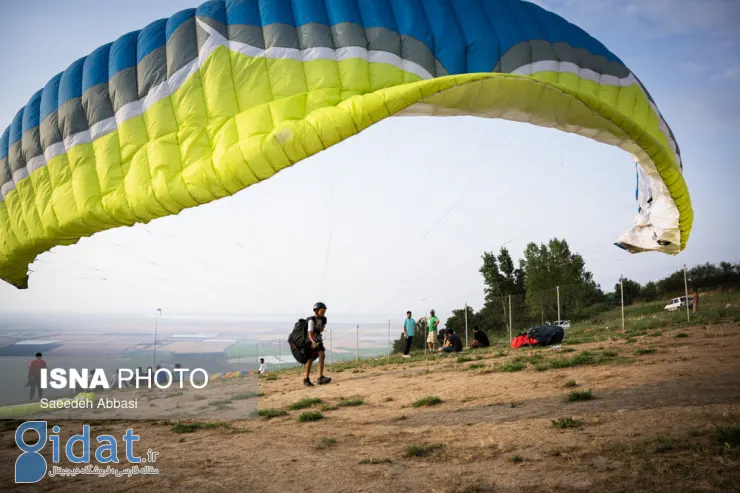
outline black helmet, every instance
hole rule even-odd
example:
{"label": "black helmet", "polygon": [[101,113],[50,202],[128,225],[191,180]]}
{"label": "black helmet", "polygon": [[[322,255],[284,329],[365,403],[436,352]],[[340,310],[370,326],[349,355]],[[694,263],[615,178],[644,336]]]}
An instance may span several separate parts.
{"label": "black helmet", "polygon": [[314,311],[317,311],[321,309],[327,309],[326,305],[322,302],[316,302],[313,308]]}

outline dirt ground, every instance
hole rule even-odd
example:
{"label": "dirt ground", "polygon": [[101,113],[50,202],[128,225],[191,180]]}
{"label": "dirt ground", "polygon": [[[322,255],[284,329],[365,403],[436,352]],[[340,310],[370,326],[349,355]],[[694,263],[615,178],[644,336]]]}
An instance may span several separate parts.
{"label": "dirt ground", "polygon": [[[496,351],[473,354],[473,361],[459,362],[456,357],[431,356],[425,360],[330,373],[332,384],[305,389],[298,374],[283,374],[275,381],[260,381],[259,409],[287,409],[287,416],[231,421],[227,426],[179,433],[172,423],[144,421],[93,422],[92,434],[106,432],[120,437],[129,425],[142,437],[135,450],[152,449],[160,453],[156,465],[160,474],[127,478],[85,476],[45,478],[35,485],[14,485],[12,469],[19,452],[12,438],[18,423],[7,422],[0,436],[0,489],[66,492],[106,491],[383,492],[725,492],[740,491],[740,325],[663,331],[660,337],[638,337],[634,343],[621,340],[572,346],[576,351],[560,357],[577,355],[581,350],[617,352],[618,356],[603,363],[537,371],[532,364],[518,372],[500,372],[500,366],[517,356],[534,354],[527,350],[500,357]],[[290,405],[306,397],[319,397],[323,402],[301,410],[288,410]],[[593,400],[565,402],[570,392],[591,389]],[[303,411],[320,411],[325,418],[311,423],[297,421]],[[439,405],[415,407],[410,405],[425,396],[439,396]],[[82,423],[62,422],[62,436],[80,432]],[[559,430],[552,421],[570,417],[581,425]],[[342,399],[362,399],[361,406],[335,407]],[[536,352],[550,359],[557,352],[546,349]],[[641,347],[658,349],[655,353],[635,354]],[[564,386],[571,379],[577,383],[572,389]],[[688,333],[688,337],[674,337],[680,332]],[[43,450],[50,464],[50,450]]]}

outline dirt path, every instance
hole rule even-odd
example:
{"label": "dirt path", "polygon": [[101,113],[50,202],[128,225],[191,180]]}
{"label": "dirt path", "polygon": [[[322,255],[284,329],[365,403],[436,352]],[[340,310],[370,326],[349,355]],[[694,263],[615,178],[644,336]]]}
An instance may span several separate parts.
{"label": "dirt path", "polygon": [[[661,338],[643,337],[633,344],[622,341],[574,346],[579,350],[618,352],[614,362],[538,372],[531,365],[519,372],[468,370],[470,364],[497,365],[513,358],[486,354],[483,359],[464,363],[448,358],[334,373],[330,386],[303,389],[299,375],[281,375],[277,381],[261,381],[259,409],[284,409],[304,397],[318,397],[331,407],[341,399],[362,398],[363,405],[322,411],[324,420],[306,423],[296,421],[302,411],[288,411],[288,416],[232,422],[229,428],[200,430],[193,433],[175,433],[170,425],[142,421],[127,423],[142,437],[136,449],[159,451],[159,475],[128,478],[97,477],[47,478],[29,488],[40,491],[119,491],[390,492],[637,492],[740,491],[740,443],[735,442],[740,419],[740,326],[725,326],[719,338],[716,329],[694,328],[688,338],[676,338],[667,330]],[[4,492],[22,488],[13,484],[13,465],[19,453],[13,442],[13,427],[0,434],[0,483]],[[118,422],[93,425],[93,433],[104,431],[120,436],[127,426]],[[591,389],[594,399],[582,402],[565,402],[569,391]],[[439,396],[441,404],[416,408],[410,404],[427,395]],[[551,421],[568,417],[581,423],[580,427],[557,429]],[[408,445],[428,446],[428,456],[406,457]],[[67,435],[80,431],[79,424],[62,424]],[[657,348],[654,354],[635,355],[636,348]],[[718,438],[717,429],[729,431],[729,438]],[[578,382],[575,388],[563,388],[568,379]],[[321,403],[306,410],[322,410]]]}

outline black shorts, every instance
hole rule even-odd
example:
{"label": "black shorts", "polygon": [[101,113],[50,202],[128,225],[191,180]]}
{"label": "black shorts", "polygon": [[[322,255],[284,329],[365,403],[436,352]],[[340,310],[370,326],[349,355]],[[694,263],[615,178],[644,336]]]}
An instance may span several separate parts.
{"label": "black shorts", "polygon": [[325,348],[321,339],[317,340],[317,347],[313,348],[309,340],[308,345],[309,357],[308,355],[309,360],[314,360],[319,357],[319,352],[325,351]]}

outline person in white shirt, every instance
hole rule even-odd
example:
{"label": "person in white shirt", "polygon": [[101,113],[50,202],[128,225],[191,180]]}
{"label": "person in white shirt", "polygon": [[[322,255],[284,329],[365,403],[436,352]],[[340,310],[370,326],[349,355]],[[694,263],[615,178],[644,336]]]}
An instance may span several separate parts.
{"label": "person in white shirt", "polygon": [[310,379],[310,373],[313,361],[318,357],[319,361],[319,377],[317,382],[320,386],[331,382],[331,378],[324,376],[325,348],[323,344],[322,334],[326,326],[327,320],[325,316],[327,308],[324,303],[319,302],[314,305],[314,315],[307,319],[308,325],[307,333],[310,345],[310,353],[305,368],[306,368],[304,382],[304,386],[310,387],[314,386]]}
{"label": "person in white shirt", "polygon": [[257,373],[260,374],[262,374],[267,373],[268,369],[267,370],[267,365],[265,362],[264,358],[260,358],[260,365]]}

